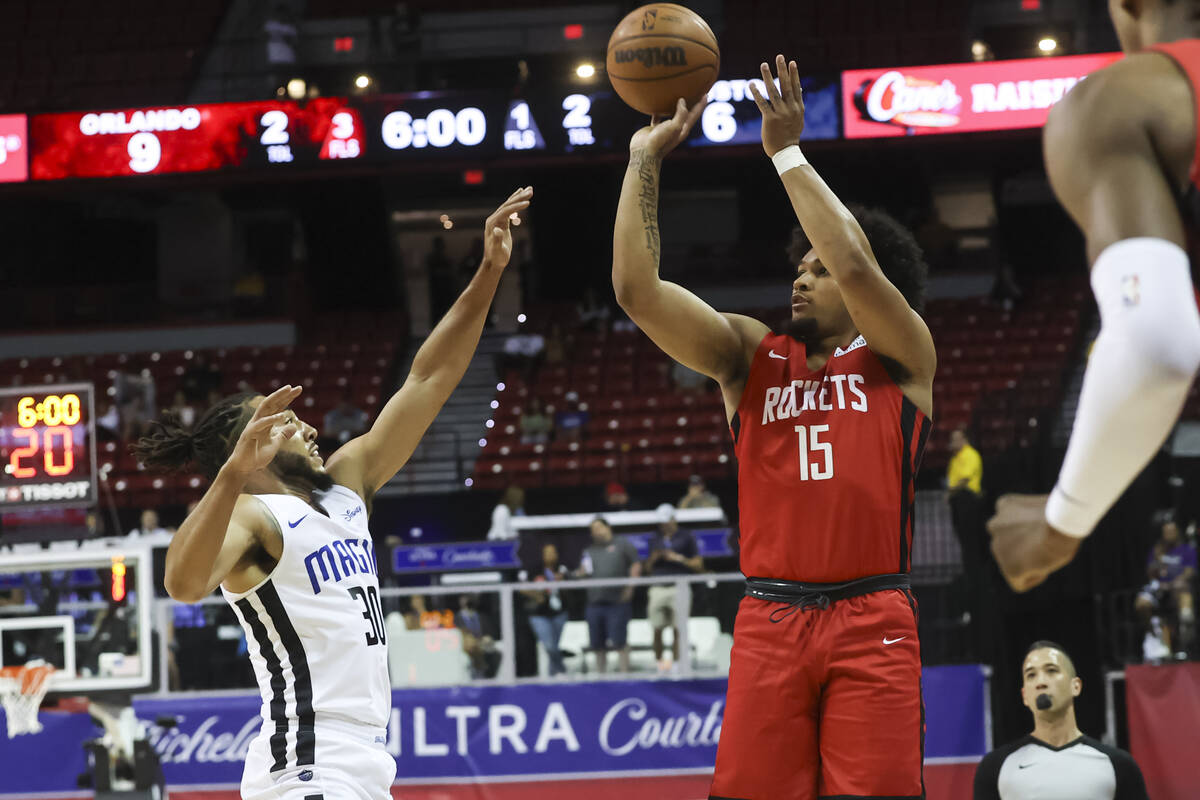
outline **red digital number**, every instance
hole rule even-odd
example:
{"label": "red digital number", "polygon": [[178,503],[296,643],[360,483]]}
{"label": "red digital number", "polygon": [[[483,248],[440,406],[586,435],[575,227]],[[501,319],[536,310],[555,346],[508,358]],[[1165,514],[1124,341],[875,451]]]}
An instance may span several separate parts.
{"label": "red digital number", "polygon": [[[67,426],[55,426],[44,429],[41,440],[44,468],[47,475],[57,477],[70,474],[74,468],[74,459],[72,429]],[[34,456],[39,448],[38,431],[31,429],[13,429],[12,433],[14,437],[22,437],[27,439],[28,445],[13,450],[10,457],[9,471],[12,476],[19,479],[34,477],[36,473],[34,466],[21,465],[21,459]],[[64,461],[60,464],[55,463],[55,437],[60,438]]]}
{"label": "red digital number", "polygon": [[38,450],[37,431],[25,429],[15,429],[11,431],[14,438],[25,437],[28,441],[28,446],[13,449],[10,459],[10,473],[16,478],[26,478],[33,477],[37,471],[31,466],[23,466],[19,463],[21,459],[35,454]]}
{"label": "red digital number", "polygon": [[[64,426],[47,427],[43,435],[44,463],[46,473],[51,476],[62,476],[71,473],[73,469],[73,444],[71,428]],[[54,436],[61,436],[64,456],[64,463],[60,465],[54,464]]]}

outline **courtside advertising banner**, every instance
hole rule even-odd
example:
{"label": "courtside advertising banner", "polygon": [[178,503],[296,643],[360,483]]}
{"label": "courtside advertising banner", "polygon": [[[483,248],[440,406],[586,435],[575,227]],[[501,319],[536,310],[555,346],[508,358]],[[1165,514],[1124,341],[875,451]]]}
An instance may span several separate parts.
{"label": "courtside advertising banner", "polygon": [[988,131],[1041,127],[1053,105],[1087,75],[1121,58],[1119,53],[1102,54],[928,66],[884,68],[844,71],[842,77],[844,134],[847,139]]}
{"label": "courtside advertising banner", "polygon": [[[725,679],[694,679],[447,687],[394,690],[386,747],[397,762],[397,783],[412,785],[521,779],[533,782],[578,776],[706,773],[712,769],[723,722]],[[248,747],[262,725],[258,694],[229,694],[135,698],[134,709],[161,760],[168,786],[180,790],[202,787],[237,790]],[[0,799],[65,796],[76,788],[76,777],[86,769],[82,742],[101,734],[84,713],[40,712],[43,732],[4,740],[0,748]],[[988,749],[984,670],[977,665],[925,668],[923,682],[927,708],[927,773],[945,765],[972,764]],[[178,720],[172,729],[155,724],[164,716]],[[47,755],[53,754],[53,769],[47,769]]]}

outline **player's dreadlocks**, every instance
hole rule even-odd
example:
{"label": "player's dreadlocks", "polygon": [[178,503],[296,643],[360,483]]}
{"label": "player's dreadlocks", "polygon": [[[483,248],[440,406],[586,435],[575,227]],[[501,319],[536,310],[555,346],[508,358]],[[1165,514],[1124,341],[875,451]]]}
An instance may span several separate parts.
{"label": "player's dreadlocks", "polygon": [[[912,308],[919,312],[923,309],[928,271],[923,252],[911,232],[885,211],[856,204],[847,204],[848,209],[861,227],[884,274],[898,289]],[[811,247],[801,227],[797,226],[793,231],[792,240],[787,249],[788,256],[793,267],[799,264]]]}
{"label": "player's dreadlocks", "polygon": [[148,431],[132,448],[133,454],[148,468],[160,471],[182,471],[192,464],[210,479],[214,479],[232,451],[234,445],[255,411],[246,401],[256,396],[256,392],[244,392],[221,399],[205,412],[189,432],[175,412],[166,411],[159,420],[150,423]]}

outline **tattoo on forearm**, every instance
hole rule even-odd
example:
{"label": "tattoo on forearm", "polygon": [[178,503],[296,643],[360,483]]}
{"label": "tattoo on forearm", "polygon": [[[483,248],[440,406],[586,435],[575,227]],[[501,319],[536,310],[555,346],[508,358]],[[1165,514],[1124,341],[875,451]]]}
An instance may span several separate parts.
{"label": "tattoo on forearm", "polygon": [[640,149],[631,153],[631,165],[636,171],[641,184],[638,200],[647,247],[657,262],[660,256],[660,237],[658,225],[659,161],[658,157]]}

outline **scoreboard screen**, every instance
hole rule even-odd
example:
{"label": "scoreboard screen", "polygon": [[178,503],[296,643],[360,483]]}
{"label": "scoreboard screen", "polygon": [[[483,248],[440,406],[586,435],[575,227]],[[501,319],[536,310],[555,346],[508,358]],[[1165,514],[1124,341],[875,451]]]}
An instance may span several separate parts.
{"label": "scoreboard screen", "polygon": [[36,180],[193,172],[358,158],[364,150],[364,134],[360,114],[338,98],[317,98],[302,105],[287,100],[35,115],[30,122],[31,154],[31,177]]}
{"label": "scoreboard screen", "polygon": [[[443,157],[501,159],[522,154],[561,155],[624,151],[631,136],[647,119],[626,106],[610,88],[586,91],[568,89],[531,91],[526,97],[490,92],[420,92],[396,95],[168,106],[34,115],[29,121],[29,176],[34,180],[128,176],[256,169],[276,172],[297,165],[353,161],[375,165]],[[685,146],[758,144],[760,116],[749,92],[750,80],[719,80],[709,93],[709,105]],[[838,137],[838,81],[833,77],[823,80],[805,79],[808,119],[803,139],[830,139]]]}
{"label": "scoreboard screen", "polygon": [[61,384],[51,386],[2,388],[0,394],[0,511],[46,506],[95,505],[97,500],[94,407],[92,384]]}

